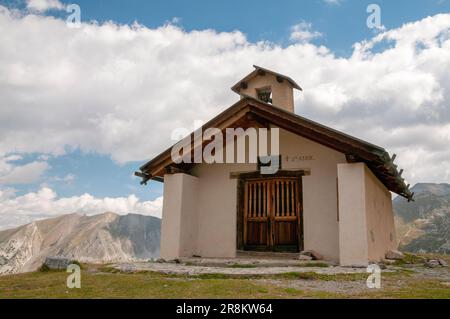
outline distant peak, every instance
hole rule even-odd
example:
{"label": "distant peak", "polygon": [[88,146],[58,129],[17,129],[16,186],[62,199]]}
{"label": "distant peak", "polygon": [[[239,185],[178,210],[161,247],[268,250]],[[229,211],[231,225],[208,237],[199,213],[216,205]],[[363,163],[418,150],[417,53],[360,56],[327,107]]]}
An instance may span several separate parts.
{"label": "distant peak", "polygon": [[449,195],[450,195],[450,184],[446,183],[418,183],[412,187],[412,191],[416,193],[416,194],[425,193],[429,193],[440,196]]}
{"label": "distant peak", "polygon": [[105,212],[102,214],[100,215],[111,216],[119,216],[119,214],[112,212]]}

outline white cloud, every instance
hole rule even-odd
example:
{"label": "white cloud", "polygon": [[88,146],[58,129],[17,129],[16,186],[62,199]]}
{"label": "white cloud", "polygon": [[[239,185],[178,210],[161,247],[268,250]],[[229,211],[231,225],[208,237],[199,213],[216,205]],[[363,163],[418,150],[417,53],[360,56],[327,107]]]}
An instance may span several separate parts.
{"label": "white cloud", "polygon": [[304,42],[308,42],[315,38],[321,37],[322,35],[320,32],[312,30],[312,23],[302,22],[301,23],[294,25],[291,29],[290,40],[293,41]]}
{"label": "white cloud", "polygon": [[40,180],[45,172],[48,170],[49,166],[46,162],[42,161],[35,161],[22,165],[15,164],[14,161],[21,160],[23,157],[16,155],[12,155],[4,157],[0,156],[0,184],[7,185],[22,184],[26,184],[35,182]]}
{"label": "white cloud", "polygon": [[322,0],[326,3],[332,5],[339,5],[341,4],[343,0]]}
{"label": "white cloud", "polygon": [[349,58],[337,57],[328,48],[301,41],[284,48],[268,42],[250,43],[241,32],[221,33],[210,30],[188,32],[170,24],[154,29],[138,26],[85,23],[78,29],[68,28],[63,20],[42,16],[13,14],[3,7],[0,11],[0,94],[2,101],[0,112],[0,154],[37,152],[56,156],[71,149],[108,154],[118,162],[147,160],[172,144],[169,132],[178,127],[191,127],[195,119],[207,120],[239,99],[228,88],[252,69],[251,64],[261,65],[289,75],[300,83],[304,90],[296,95],[297,113],[385,147],[398,155],[399,164],[406,169],[404,175],[413,183],[420,181],[448,181],[450,158],[450,72],[450,14],[440,14],[378,34],[372,39],[355,44],[353,53]]}
{"label": "white cloud", "polygon": [[74,180],[75,182],[76,176],[73,174],[69,173],[64,176],[51,176],[46,178],[44,182],[39,185],[42,187],[53,187],[54,184],[57,183],[69,185],[73,183]]}
{"label": "white cloud", "polygon": [[120,214],[134,213],[158,217],[161,218],[162,206],[162,196],[152,201],[140,201],[134,194],[127,197],[107,198],[97,198],[89,194],[64,198],[58,198],[57,194],[50,188],[44,187],[37,192],[33,192],[17,197],[13,189],[0,189],[0,227],[4,229],[13,227],[30,222],[34,220],[48,218],[70,213],[83,213],[89,215],[93,215],[108,212],[114,212]]}
{"label": "white cloud", "polygon": [[40,12],[42,13],[52,9],[61,10],[62,10],[66,7],[58,0],[27,0],[27,8],[32,11]]}
{"label": "white cloud", "polygon": [[68,174],[62,177],[56,176],[50,179],[52,181],[60,182],[64,182],[69,183],[74,181],[76,177],[75,176],[74,174]]}

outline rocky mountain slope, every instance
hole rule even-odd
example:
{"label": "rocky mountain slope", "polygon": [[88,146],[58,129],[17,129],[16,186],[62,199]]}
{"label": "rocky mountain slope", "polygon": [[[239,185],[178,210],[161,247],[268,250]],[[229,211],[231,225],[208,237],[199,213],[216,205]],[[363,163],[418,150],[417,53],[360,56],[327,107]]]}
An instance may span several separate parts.
{"label": "rocky mountain slope", "polygon": [[105,213],[100,215],[90,216],[78,214],[71,214],[39,221],[10,230],[0,231],[0,274],[23,272],[35,270],[41,265],[47,256],[61,256],[88,263],[117,262],[139,260],[159,257],[160,229],[160,219],[154,217],[131,214],[122,216],[112,213]]}
{"label": "rocky mountain slope", "polygon": [[418,183],[411,189],[415,194],[415,201],[408,203],[405,199],[398,197],[394,199],[393,204],[396,215],[397,235],[401,249],[406,251],[415,252],[429,252],[450,253],[450,184]]}

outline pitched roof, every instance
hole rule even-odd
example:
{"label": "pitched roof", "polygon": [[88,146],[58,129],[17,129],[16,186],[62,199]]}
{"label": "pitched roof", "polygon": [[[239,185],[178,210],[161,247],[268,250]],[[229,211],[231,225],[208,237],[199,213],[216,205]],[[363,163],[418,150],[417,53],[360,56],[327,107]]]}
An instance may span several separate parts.
{"label": "pitched roof", "polygon": [[[203,131],[211,127],[222,129],[233,127],[237,123],[250,119],[266,125],[269,123],[345,154],[348,162],[364,162],[384,185],[391,191],[412,201],[413,195],[401,175],[402,171],[399,172],[397,166],[393,163],[395,156],[391,157],[384,148],[375,145],[323,125],[270,104],[261,101],[249,96],[243,96],[243,98],[198,129]],[[136,175],[142,177],[144,183],[150,179],[161,180],[168,167],[190,170],[196,164],[174,164],[171,158],[171,147],[142,166]],[[195,137],[193,131],[191,138]]]}
{"label": "pitched roof", "polygon": [[289,77],[279,73],[273,71],[268,69],[266,69],[256,65],[252,66],[256,69],[253,71],[237,83],[231,87],[232,91],[236,92],[236,93],[240,94],[240,90],[242,86],[242,83],[245,83],[262,73],[266,73],[271,74],[280,79],[282,79],[288,81],[292,86],[292,87],[301,91],[302,89],[293,79]]}

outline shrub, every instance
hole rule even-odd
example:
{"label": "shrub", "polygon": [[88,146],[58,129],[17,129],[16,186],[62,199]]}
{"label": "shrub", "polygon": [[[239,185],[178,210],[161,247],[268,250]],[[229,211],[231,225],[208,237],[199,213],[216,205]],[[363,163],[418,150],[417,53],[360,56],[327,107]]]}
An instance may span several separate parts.
{"label": "shrub", "polygon": [[83,266],[79,261],[75,260],[74,260],[70,263],[73,264],[77,265],[81,268],[79,269],[83,269]]}
{"label": "shrub", "polygon": [[38,270],[40,272],[46,272],[50,271],[50,269],[45,263],[41,265]]}

